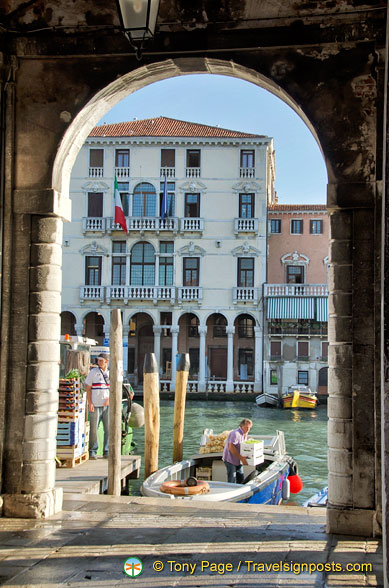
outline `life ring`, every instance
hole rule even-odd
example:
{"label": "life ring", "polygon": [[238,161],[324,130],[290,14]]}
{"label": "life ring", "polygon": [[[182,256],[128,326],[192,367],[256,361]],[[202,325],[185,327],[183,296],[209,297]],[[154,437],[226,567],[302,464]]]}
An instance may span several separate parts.
{"label": "life ring", "polygon": [[160,488],[162,492],[179,496],[191,495],[204,494],[210,492],[209,484],[204,481],[197,481],[197,485],[193,486],[188,486],[182,481],[177,480],[175,481],[167,481],[162,484]]}

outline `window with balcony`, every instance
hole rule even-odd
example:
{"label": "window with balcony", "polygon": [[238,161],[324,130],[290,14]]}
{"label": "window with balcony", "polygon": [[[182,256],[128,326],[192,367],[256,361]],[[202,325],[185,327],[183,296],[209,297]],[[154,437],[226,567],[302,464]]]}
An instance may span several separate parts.
{"label": "window with balcony", "polygon": [[307,385],[308,387],[309,379],[309,373],[308,371],[298,370],[297,378],[299,386],[300,385]]}
{"label": "window with balcony", "polygon": [[183,285],[186,287],[199,287],[199,269],[200,259],[195,257],[189,257],[187,258],[183,258]]}
{"label": "window with balcony", "polygon": [[271,341],[270,344],[270,359],[273,360],[280,360],[281,358],[281,341]]}
{"label": "window with balcony", "polygon": [[126,241],[114,241],[112,244],[112,285],[125,285],[126,283]]}
{"label": "window with balcony", "polygon": [[271,219],[270,222],[270,232],[273,234],[281,234],[281,219]]}
{"label": "window with balcony", "polygon": [[93,193],[88,193],[87,198],[87,216],[90,217],[99,217],[99,218],[103,217],[103,193],[97,192],[91,192]]}
{"label": "window with balcony", "polygon": [[297,344],[297,359],[300,360],[308,360],[309,358],[309,342],[307,341],[298,341]]}
{"label": "window with balcony", "polygon": [[254,336],[254,329],[255,323],[253,318],[249,316],[240,316],[238,319],[238,337],[241,338],[253,338]]}
{"label": "window with balcony", "polygon": [[159,285],[164,286],[169,286],[173,285],[173,277],[174,261],[173,257],[174,251],[174,242],[160,242],[159,270]]}
{"label": "window with balcony", "polygon": [[[175,211],[175,182],[167,182],[167,217],[174,217]],[[164,182],[160,182],[160,199],[159,204],[160,216],[162,216],[162,205],[164,186]]]}
{"label": "window with balcony", "polygon": [[239,194],[239,218],[254,218],[254,194]]}
{"label": "window with balcony", "polygon": [[322,234],[323,232],[323,220],[310,219],[310,234]]}
{"label": "window with balcony", "polygon": [[130,282],[132,286],[136,285],[137,286],[141,285],[148,286],[155,284],[155,252],[153,246],[149,243],[137,243],[132,249],[131,253],[130,270]]}
{"label": "window with balcony", "polygon": [[130,165],[130,153],[129,149],[116,149],[115,152],[115,167],[118,168],[128,168]]}
{"label": "window with balcony", "polygon": [[240,155],[240,167],[243,168],[254,168],[255,166],[255,155],[254,150],[241,150]]}
{"label": "window with balcony", "polygon": [[270,385],[278,385],[278,383],[277,370],[270,370]]}
{"label": "window with balcony", "polygon": [[238,287],[254,287],[254,258],[238,258]]}
{"label": "window with balcony", "polygon": [[186,218],[200,218],[200,193],[186,193],[185,196],[185,207],[184,212]]}
{"label": "window with balcony", "polygon": [[101,256],[86,256],[85,261],[85,284],[92,286],[97,286],[101,285],[101,280],[102,260]]}
{"label": "window with balcony", "polygon": [[129,216],[129,183],[127,182],[118,182],[118,187],[122,204],[123,210],[125,216]]}
{"label": "window with balcony", "polygon": [[290,230],[291,234],[303,234],[303,220],[301,219],[292,219],[291,222],[290,226]]}
{"label": "window with balcony", "polygon": [[161,149],[161,176],[169,178],[170,177],[175,177],[175,149]]}
{"label": "window with balcony", "polygon": [[92,148],[89,152],[89,177],[103,177],[104,155],[104,149],[96,149]]}
{"label": "window with balcony", "polygon": [[300,266],[288,265],[286,267],[286,282],[289,283],[293,283],[300,284],[304,283],[304,266]]}
{"label": "window with balcony", "polygon": [[144,182],[137,185],[134,190],[133,197],[133,216],[140,217],[156,217],[156,193],[155,189],[153,185],[149,183]]}

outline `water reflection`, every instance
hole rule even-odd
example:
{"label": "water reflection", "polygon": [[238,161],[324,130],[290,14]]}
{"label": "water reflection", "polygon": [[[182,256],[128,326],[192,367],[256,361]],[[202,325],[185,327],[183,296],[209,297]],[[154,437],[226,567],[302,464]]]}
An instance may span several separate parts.
{"label": "water reflection", "polygon": [[[325,405],[321,405],[315,410],[286,410],[274,408],[260,408],[253,402],[209,401],[187,401],[185,420],[183,457],[187,457],[198,450],[200,437],[204,428],[212,428],[216,434],[237,427],[242,418],[249,418],[253,420],[252,434],[272,434],[278,429],[284,431],[288,453],[297,460],[299,467],[299,474],[305,486],[300,493],[291,497],[294,503],[300,504],[327,484],[327,413]],[[159,461],[159,467],[163,467],[172,462],[172,438],[174,405],[173,401],[161,400],[161,423]],[[144,445],[144,429],[134,430],[134,439],[137,444],[136,452],[143,457]],[[143,466],[142,464],[141,480],[132,483],[132,494],[138,494],[143,476]]]}

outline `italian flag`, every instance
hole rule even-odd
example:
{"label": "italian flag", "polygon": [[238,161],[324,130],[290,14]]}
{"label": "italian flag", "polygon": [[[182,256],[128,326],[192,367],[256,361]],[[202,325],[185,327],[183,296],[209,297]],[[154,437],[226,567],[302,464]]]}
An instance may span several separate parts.
{"label": "italian flag", "polygon": [[125,215],[124,214],[123,208],[117,181],[116,175],[115,174],[114,187],[114,193],[115,209],[114,222],[120,224],[121,228],[128,234],[128,232]]}

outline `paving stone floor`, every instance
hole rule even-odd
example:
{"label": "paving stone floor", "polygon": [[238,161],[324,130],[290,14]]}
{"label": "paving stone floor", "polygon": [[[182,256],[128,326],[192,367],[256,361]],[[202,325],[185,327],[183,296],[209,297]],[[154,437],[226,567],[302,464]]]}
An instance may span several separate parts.
{"label": "paving stone floor", "polygon": [[[325,509],[319,508],[250,506],[242,504],[177,503],[173,501],[138,497],[112,497],[101,495],[75,495],[66,495],[63,512],[47,520],[0,519],[0,584],[16,588],[99,587],[133,586],[138,588],[199,587],[215,588],[238,587],[348,588],[364,586],[382,586],[382,546],[380,540],[361,537],[326,535],[325,530]],[[127,576],[123,570],[124,562],[132,557],[139,558],[143,565],[143,572],[136,577]],[[352,572],[346,568],[350,563],[354,566]]]}

